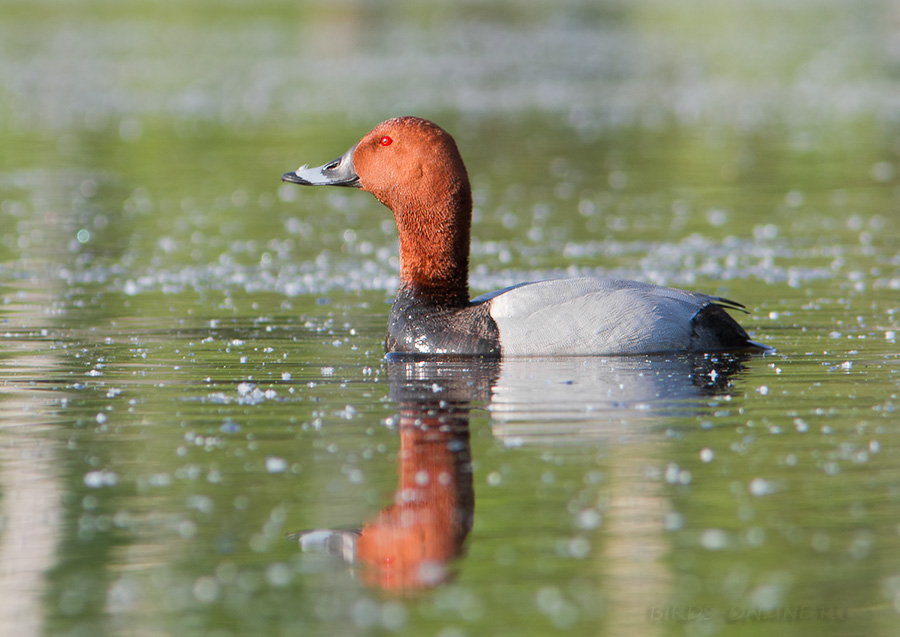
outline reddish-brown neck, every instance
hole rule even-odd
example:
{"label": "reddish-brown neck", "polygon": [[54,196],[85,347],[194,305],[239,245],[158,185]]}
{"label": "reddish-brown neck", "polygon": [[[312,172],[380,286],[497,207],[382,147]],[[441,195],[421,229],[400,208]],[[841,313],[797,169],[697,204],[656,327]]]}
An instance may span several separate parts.
{"label": "reddish-brown neck", "polygon": [[439,189],[440,196],[423,196],[390,202],[398,228],[400,245],[400,285],[417,295],[434,300],[441,304],[461,307],[468,303],[468,267],[471,215],[471,194],[467,181],[453,184],[451,189]]}

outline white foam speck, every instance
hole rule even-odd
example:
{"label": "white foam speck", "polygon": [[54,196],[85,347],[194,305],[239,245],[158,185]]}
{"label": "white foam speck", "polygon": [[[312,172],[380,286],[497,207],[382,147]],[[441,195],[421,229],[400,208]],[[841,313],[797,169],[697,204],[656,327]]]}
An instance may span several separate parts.
{"label": "white foam speck", "polygon": [[762,478],[754,478],[749,484],[749,490],[752,495],[757,496],[761,496],[769,494],[774,491],[774,484]]}
{"label": "white foam speck", "polygon": [[726,547],[728,539],[726,533],[720,529],[711,528],[703,531],[700,540],[701,545],[708,550],[720,550]]}

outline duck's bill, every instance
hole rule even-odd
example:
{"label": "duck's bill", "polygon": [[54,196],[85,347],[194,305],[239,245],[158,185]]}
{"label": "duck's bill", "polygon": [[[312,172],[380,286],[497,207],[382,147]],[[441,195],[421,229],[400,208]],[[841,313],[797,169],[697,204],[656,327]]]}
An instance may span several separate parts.
{"label": "duck's bill", "polygon": [[302,166],[295,171],[282,174],[282,181],[305,185],[320,186],[318,185],[353,187],[360,187],[359,178],[354,168],[352,158],[356,145],[340,157],[324,165],[315,167]]}
{"label": "duck's bill", "polygon": [[360,529],[317,529],[288,534],[289,539],[298,541],[303,552],[328,554],[341,557],[346,563],[353,564],[356,560],[356,546],[357,540],[361,533]]}

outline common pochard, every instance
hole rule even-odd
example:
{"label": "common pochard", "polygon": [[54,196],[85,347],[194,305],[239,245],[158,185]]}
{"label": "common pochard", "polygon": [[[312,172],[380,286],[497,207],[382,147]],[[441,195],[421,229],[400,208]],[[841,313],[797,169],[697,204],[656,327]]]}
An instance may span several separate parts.
{"label": "common pochard", "polygon": [[762,349],[725,310],[744,308],[740,304],[719,297],[632,281],[593,277],[562,279],[525,283],[469,299],[468,274],[472,196],[467,172],[453,137],[434,123],[417,117],[400,117],[381,122],[339,158],[318,167],[303,166],[282,176],[282,180],[303,185],[356,187],[369,192],[393,212],[399,234],[400,266],[399,289],[390,313],[385,347],[388,353],[450,354],[508,356],[585,355],[629,355],[667,352],[742,349]]}

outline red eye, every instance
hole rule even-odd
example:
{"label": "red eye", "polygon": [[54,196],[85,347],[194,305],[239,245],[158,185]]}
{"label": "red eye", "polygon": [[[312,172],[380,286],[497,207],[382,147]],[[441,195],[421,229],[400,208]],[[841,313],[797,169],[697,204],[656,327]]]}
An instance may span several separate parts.
{"label": "red eye", "polygon": [[387,136],[383,136],[380,140],[380,144],[383,146],[389,146],[392,142],[392,141],[391,137]]}

